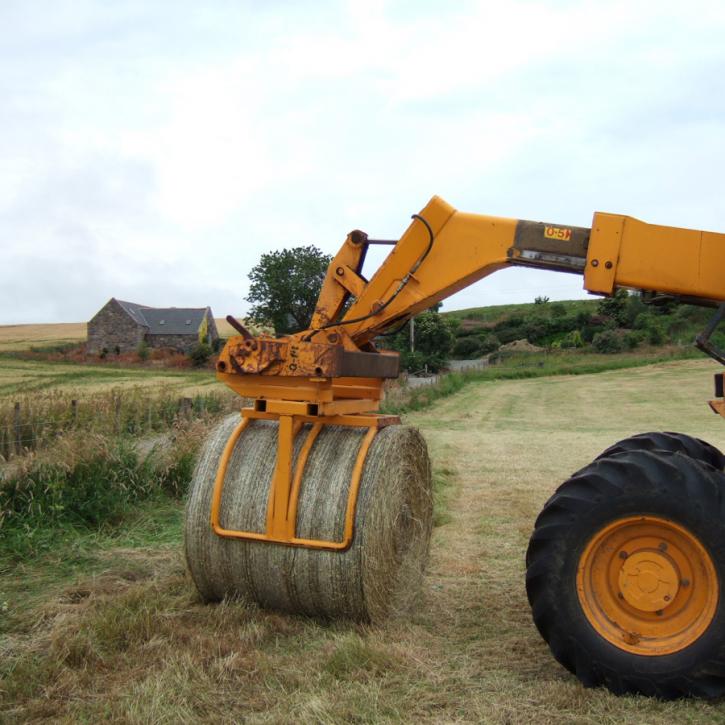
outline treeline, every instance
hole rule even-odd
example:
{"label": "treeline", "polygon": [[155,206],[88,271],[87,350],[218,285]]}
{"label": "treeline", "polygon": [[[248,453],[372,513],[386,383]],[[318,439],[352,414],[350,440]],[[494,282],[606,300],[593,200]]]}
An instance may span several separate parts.
{"label": "treeline", "polygon": [[[410,328],[406,326],[383,344],[400,352],[403,367],[412,373],[426,367],[434,372],[443,367],[449,359],[476,359],[495,353],[512,342],[522,340],[546,350],[573,350],[609,354],[665,345],[689,346],[705,327],[714,310],[680,303],[669,299],[646,301],[641,295],[620,290],[613,297],[594,300],[551,302],[547,297],[537,297],[534,303],[464,310],[441,314],[433,309],[416,317],[414,350],[411,350]],[[717,332],[712,339],[720,347],[725,349],[725,334]]]}
{"label": "treeline", "polygon": [[614,353],[637,349],[642,346],[690,345],[712,315],[712,310],[679,303],[672,300],[647,303],[641,295],[619,290],[615,296],[597,301],[550,302],[546,297],[540,297],[532,304],[519,307],[494,319],[477,319],[476,311],[451,313],[455,337],[452,354],[456,358],[474,357],[494,352],[501,346],[514,341],[524,339],[534,345],[549,349],[569,349],[588,348],[597,353]]}

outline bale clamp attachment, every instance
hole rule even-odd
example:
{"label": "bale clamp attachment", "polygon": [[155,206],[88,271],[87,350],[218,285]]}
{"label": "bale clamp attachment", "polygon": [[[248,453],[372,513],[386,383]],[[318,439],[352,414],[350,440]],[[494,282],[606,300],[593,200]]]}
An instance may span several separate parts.
{"label": "bale clamp attachment", "polygon": [[[213,488],[211,508],[211,525],[215,534],[223,538],[273,543],[291,546],[343,552],[351,546],[354,536],[354,521],[361,479],[366,458],[374,437],[380,428],[401,422],[397,416],[380,415],[344,414],[325,416],[302,415],[292,412],[286,414],[261,410],[258,400],[255,408],[244,408],[241,413],[241,419],[227,441],[220,460]],[[367,429],[359,448],[353,469],[345,511],[345,525],[342,540],[336,541],[297,537],[297,511],[306,463],[316,440],[324,425],[338,425]],[[262,532],[234,530],[224,527],[221,522],[221,504],[228,465],[239,437],[253,420],[269,420],[278,422],[277,456],[269,494],[266,519],[266,530]],[[295,463],[293,459],[295,438],[305,424],[312,424]]]}

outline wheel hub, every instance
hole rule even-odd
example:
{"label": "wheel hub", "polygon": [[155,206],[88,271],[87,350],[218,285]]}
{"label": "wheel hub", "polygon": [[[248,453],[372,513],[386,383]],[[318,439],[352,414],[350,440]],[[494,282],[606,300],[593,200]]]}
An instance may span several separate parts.
{"label": "wheel hub", "polygon": [[666,554],[655,551],[639,551],[626,558],[619,573],[619,585],[624,598],[629,604],[640,611],[651,612],[663,610],[673,602],[679,590],[679,577],[673,564]]}
{"label": "wheel hub", "polygon": [[589,623],[599,635],[619,648],[635,654],[654,656],[673,653],[686,648],[705,632],[714,618],[719,596],[719,581],[711,556],[697,536],[679,524],[657,516],[644,515],[615,519],[594,534],[581,553],[577,573],[577,592],[582,610]]}

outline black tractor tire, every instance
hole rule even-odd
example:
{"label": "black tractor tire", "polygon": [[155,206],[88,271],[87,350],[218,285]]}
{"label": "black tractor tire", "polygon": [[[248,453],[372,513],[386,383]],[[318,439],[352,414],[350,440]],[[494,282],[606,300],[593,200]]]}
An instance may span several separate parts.
{"label": "black tractor tire", "polygon": [[[536,626],[556,659],[586,686],[604,686],[616,694],[636,693],[668,700],[689,695],[709,699],[725,695],[725,487],[725,474],[682,453],[651,452],[637,449],[596,460],[562,484],[545,505],[536,522],[527,553],[526,589]],[[686,647],[661,654],[636,654],[606,638],[587,615],[577,587],[579,568],[585,560],[584,554],[601,533],[633,519],[636,525],[647,516],[673,523],[694,537],[711,562],[711,584],[696,591],[710,593],[710,609],[701,630]],[[683,587],[689,584],[678,575],[675,580]]]}
{"label": "black tractor tire", "polygon": [[615,443],[600,454],[596,459],[609,457],[621,452],[637,450],[679,452],[690,457],[704,462],[722,471],[725,467],[725,456],[719,449],[703,440],[685,434],[673,432],[648,432],[632,436]]}

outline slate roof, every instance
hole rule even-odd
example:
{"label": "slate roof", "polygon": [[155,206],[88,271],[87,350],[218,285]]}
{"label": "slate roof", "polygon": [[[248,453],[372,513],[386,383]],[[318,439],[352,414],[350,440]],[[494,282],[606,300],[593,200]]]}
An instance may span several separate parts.
{"label": "slate roof", "polygon": [[149,334],[197,334],[206,312],[206,308],[147,308],[143,310],[143,314],[149,328]]}
{"label": "slate roof", "polygon": [[148,326],[143,315],[143,309],[151,309],[143,305],[116,299],[116,301],[133,320],[138,324]]}
{"label": "slate roof", "polygon": [[116,300],[123,309],[136,323],[148,327],[148,334],[165,334],[169,335],[186,334],[197,334],[206,312],[210,308],[154,308],[126,301]]}

